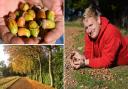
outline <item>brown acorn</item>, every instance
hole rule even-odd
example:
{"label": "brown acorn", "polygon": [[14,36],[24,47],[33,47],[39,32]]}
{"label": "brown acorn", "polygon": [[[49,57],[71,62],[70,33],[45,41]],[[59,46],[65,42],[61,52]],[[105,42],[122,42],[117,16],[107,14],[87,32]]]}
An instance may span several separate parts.
{"label": "brown acorn", "polygon": [[44,10],[43,9],[39,11],[38,10],[37,17],[37,18],[41,19],[39,18],[46,19],[46,14]]}
{"label": "brown acorn", "polygon": [[9,12],[9,18],[15,19],[16,18],[16,14],[12,12]]}
{"label": "brown acorn", "polygon": [[20,17],[17,21],[18,28],[19,27],[24,27],[25,23],[25,18],[24,17]]}

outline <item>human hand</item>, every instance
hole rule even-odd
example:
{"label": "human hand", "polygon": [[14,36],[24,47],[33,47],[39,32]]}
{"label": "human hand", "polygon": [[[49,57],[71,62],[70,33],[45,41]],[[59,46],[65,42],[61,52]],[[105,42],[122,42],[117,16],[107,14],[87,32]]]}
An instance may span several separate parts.
{"label": "human hand", "polygon": [[[2,7],[2,9],[0,7],[0,11],[1,10],[3,11],[1,12],[0,13],[0,39],[1,39],[3,43],[8,44],[38,44],[40,39],[36,38],[33,37],[29,38],[18,37],[10,33],[9,29],[8,28],[5,23],[6,22],[5,18],[6,20],[6,15],[10,12],[14,12],[17,8],[17,7],[20,2],[21,1],[25,2],[23,1],[25,0],[17,0],[13,1],[10,1],[10,3],[2,4],[3,9]],[[10,8],[6,8],[4,10],[4,6],[5,7],[7,6]]]}
{"label": "human hand", "polygon": [[[43,4],[51,10],[55,12],[55,19],[56,25],[55,29],[52,30],[47,33],[44,38],[44,43],[48,43],[48,44],[52,43],[56,43],[54,42],[59,38],[60,38],[63,33],[64,29],[64,19],[62,5],[63,7],[63,0],[45,0],[43,2]],[[49,3],[49,1],[53,2],[51,3]]]}
{"label": "human hand", "polygon": [[70,58],[70,62],[71,66],[75,69],[79,69],[80,67],[84,67],[85,65],[85,57],[77,52],[75,51],[74,50],[71,54]]}

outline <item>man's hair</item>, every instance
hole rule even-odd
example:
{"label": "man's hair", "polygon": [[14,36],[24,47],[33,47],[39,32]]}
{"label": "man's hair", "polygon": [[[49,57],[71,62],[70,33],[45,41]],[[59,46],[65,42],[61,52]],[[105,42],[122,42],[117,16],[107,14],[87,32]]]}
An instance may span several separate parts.
{"label": "man's hair", "polygon": [[85,9],[83,16],[85,18],[91,17],[95,17],[95,18],[101,15],[100,10],[99,12],[98,8],[92,5],[89,6],[89,7]]}

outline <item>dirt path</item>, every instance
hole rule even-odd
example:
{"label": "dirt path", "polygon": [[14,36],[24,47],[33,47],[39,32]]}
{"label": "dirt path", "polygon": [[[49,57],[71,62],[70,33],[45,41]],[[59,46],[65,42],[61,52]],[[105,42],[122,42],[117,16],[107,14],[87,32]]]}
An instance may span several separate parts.
{"label": "dirt path", "polygon": [[13,85],[6,89],[55,89],[47,85],[39,83],[40,82],[35,81],[25,77],[23,77],[21,78],[14,83]]}

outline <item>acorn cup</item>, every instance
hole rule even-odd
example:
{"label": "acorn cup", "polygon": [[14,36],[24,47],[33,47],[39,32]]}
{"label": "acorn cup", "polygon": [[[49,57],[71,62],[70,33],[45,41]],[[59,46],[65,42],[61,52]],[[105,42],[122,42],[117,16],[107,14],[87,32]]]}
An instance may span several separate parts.
{"label": "acorn cup", "polygon": [[55,21],[55,13],[52,11],[48,10],[47,13],[47,19],[53,21]]}
{"label": "acorn cup", "polygon": [[20,17],[17,21],[18,28],[19,27],[24,27],[25,23],[25,18],[24,17]]}
{"label": "acorn cup", "polygon": [[7,24],[10,31],[13,35],[16,35],[18,31],[18,27],[16,21],[14,19],[10,18],[8,20],[8,24]]}
{"label": "acorn cup", "polygon": [[18,36],[25,36],[29,38],[31,36],[30,32],[31,31],[26,28],[19,28],[18,31]]}
{"label": "acorn cup", "polygon": [[50,20],[43,20],[42,23],[42,28],[45,29],[54,29],[55,27],[55,22]]}

